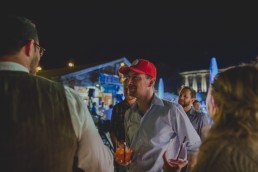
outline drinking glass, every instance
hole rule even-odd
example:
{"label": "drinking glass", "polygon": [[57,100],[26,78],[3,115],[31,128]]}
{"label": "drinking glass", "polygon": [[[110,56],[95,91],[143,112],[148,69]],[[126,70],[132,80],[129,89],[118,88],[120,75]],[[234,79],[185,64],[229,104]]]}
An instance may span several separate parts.
{"label": "drinking glass", "polygon": [[131,161],[132,149],[129,148],[126,144],[125,142],[122,146],[122,144],[118,145],[115,152],[115,156],[114,156],[116,161],[122,165],[128,165],[130,162]]}

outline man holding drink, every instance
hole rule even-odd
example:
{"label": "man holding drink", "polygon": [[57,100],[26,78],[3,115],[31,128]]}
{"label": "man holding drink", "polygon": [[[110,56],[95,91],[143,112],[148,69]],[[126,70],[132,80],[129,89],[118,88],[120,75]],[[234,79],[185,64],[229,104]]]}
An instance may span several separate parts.
{"label": "man holding drink", "polygon": [[[188,154],[188,157],[196,153],[201,143],[200,138],[194,129],[191,123],[187,117],[182,107],[178,104],[160,99],[154,92],[154,87],[156,79],[156,67],[150,61],[143,59],[139,59],[134,61],[130,67],[125,66],[119,69],[119,72],[123,74],[127,77],[129,90],[130,95],[137,98],[136,103],[125,113],[125,128],[126,142],[133,152],[132,161],[129,166],[129,171],[136,172],[148,172],[153,171],[158,172],[162,172],[164,163],[163,159],[163,155],[167,149],[173,158],[175,157],[184,138],[186,135],[185,143]],[[189,159],[189,168],[193,162]]]}

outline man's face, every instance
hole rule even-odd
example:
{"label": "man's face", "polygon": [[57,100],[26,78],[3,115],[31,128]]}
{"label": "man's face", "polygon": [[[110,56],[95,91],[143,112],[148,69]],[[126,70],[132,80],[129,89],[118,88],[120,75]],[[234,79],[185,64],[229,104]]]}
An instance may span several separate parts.
{"label": "man's face", "polygon": [[179,96],[178,101],[179,104],[184,108],[190,106],[191,106],[192,102],[193,102],[193,98],[191,96],[191,91],[187,89],[182,89]]}
{"label": "man's face", "polygon": [[145,74],[141,74],[131,71],[130,71],[127,76],[128,78],[128,85],[130,97],[131,96],[138,98],[145,95],[150,88],[151,88],[150,86],[151,78],[147,78]]}
{"label": "man's face", "polygon": [[193,107],[194,105],[195,110],[200,111],[200,104],[201,103],[198,102],[194,103]]}
{"label": "man's face", "polygon": [[128,79],[127,78],[124,82],[124,95],[126,100],[130,101],[131,100],[136,98],[132,96],[130,96],[129,89]]}

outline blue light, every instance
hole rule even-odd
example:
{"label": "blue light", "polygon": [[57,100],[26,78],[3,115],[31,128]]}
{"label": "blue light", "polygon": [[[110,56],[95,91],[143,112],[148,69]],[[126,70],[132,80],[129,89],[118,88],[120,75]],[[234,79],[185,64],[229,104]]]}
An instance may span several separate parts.
{"label": "blue light", "polygon": [[162,98],[160,99],[164,98],[164,85],[163,80],[161,77],[159,80],[158,90],[158,94],[159,98]]}
{"label": "blue light", "polygon": [[215,57],[212,57],[210,65],[210,80],[209,84],[212,84],[214,79],[214,78],[218,72],[218,68],[217,64],[216,59]]}

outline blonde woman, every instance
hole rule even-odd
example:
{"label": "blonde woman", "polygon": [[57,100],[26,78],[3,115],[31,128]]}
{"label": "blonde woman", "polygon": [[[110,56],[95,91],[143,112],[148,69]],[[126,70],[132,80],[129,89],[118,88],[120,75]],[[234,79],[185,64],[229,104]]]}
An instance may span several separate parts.
{"label": "blonde woman", "polygon": [[206,102],[209,113],[214,120],[214,124],[210,131],[206,140],[201,146],[195,171],[224,172],[254,172],[258,170],[258,67],[254,65],[246,65],[248,64],[235,67],[232,67],[218,74],[210,88]]}

